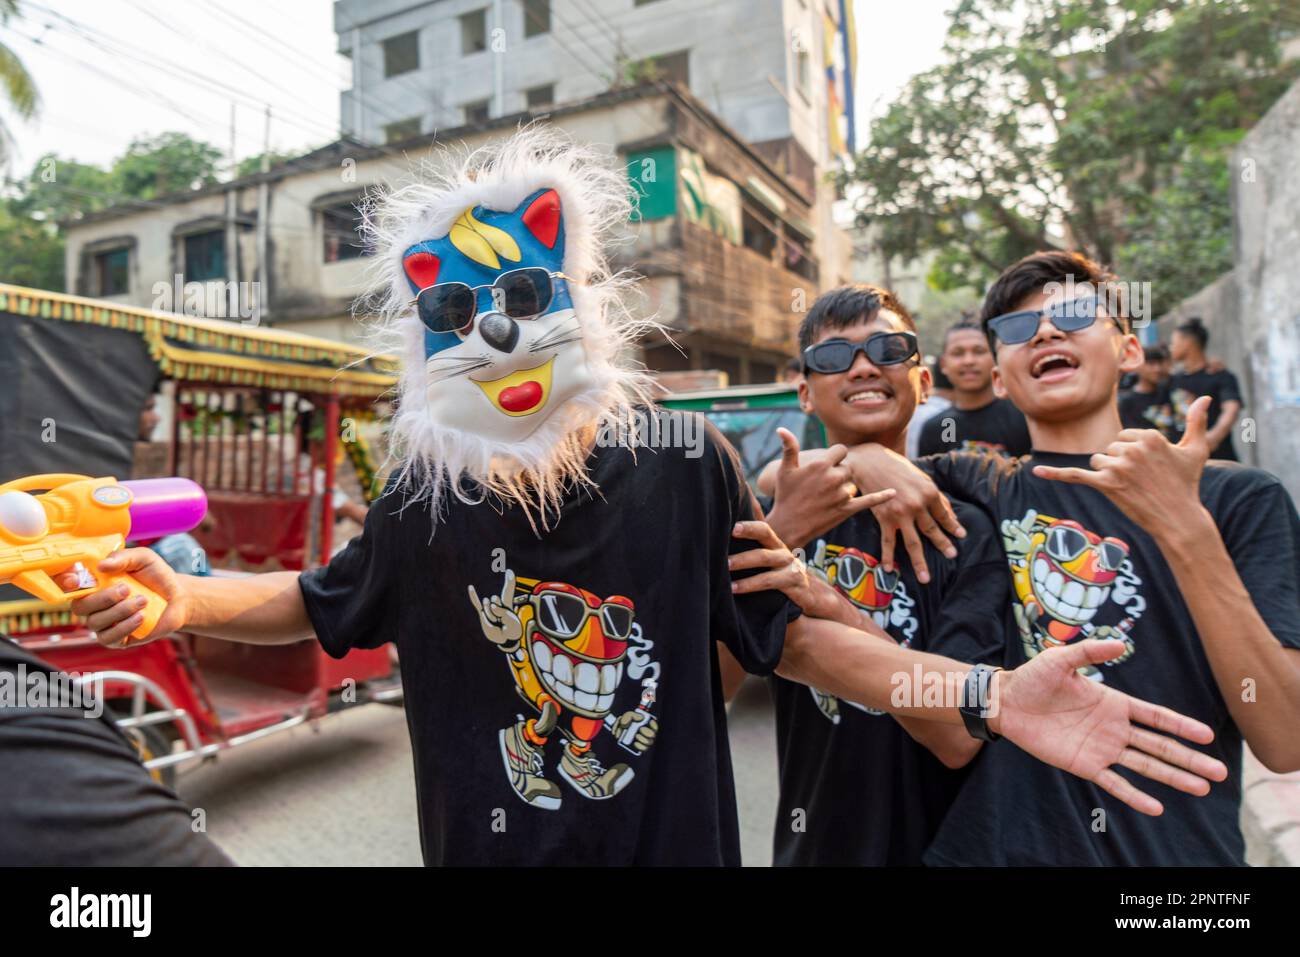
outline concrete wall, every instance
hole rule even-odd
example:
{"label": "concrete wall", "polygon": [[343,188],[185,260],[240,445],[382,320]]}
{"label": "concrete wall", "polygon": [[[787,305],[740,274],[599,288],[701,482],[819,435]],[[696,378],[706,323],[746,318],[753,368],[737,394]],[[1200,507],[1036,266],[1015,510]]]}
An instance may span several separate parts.
{"label": "concrete wall", "polygon": [[1283,478],[1292,496],[1300,501],[1300,83],[1295,83],[1242,142],[1233,156],[1235,229],[1234,242],[1235,271],[1240,292],[1241,340],[1249,348],[1254,385],[1254,409],[1259,423],[1258,464]]}
{"label": "concrete wall", "polygon": [[[822,77],[820,4],[803,0],[709,0],[663,0],[636,6],[629,0],[551,0],[551,32],[524,38],[525,13],[520,0],[500,0],[503,55],[493,53],[494,0],[441,0],[417,4],[406,0],[337,0],[333,9],[340,50],[353,58],[353,87],[341,94],[342,126],[368,142],[383,142],[383,125],[411,117],[422,117],[422,132],[462,124],[464,104],[493,98],[496,69],[501,69],[504,104],[493,116],[526,110],[525,89],[554,83],[557,104],[583,99],[607,90],[615,78],[619,56],[634,60],[689,50],[690,87],[693,93],[748,140],[758,141],[793,135],[820,161],[824,142],[825,83]],[[383,77],[382,40],[419,30],[420,69],[387,79]],[[461,53],[460,15],[486,8],[489,50],[467,54]],[[794,93],[792,31],[798,29],[809,45],[812,56],[808,98]],[[790,90],[789,103],[778,87]]]}
{"label": "concrete wall", "polygon": [[1300,501],[1300,81],[1285,94],[1242,141],[1233,155],[1234,270],[1186,301],[1160,322],[1161,337],[1166,339],[1180,318],[1200,314],[1211,332],[1210,353],[1223,358],[1239,378],[1246,393],[1246,412],[1257,428],[1255,443],[1243,441],[1242,425],[1237,426],[1236,444],[1247,460],[1281,477],[1294,499]]}

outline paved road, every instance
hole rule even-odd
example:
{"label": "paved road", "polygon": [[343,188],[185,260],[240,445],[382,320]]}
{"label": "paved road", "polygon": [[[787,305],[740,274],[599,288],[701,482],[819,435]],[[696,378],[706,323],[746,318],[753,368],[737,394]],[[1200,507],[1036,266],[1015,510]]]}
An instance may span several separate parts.
{"label": "paved road", "polygon": [[[239,748],[181,778],[180,794],[187,803],[205,809],[209,835],[242,865],[416,865],[421,864],[409,739],[402,710],[373,703],[328,717],[313,729],[299,728]],[[776,791],[775,743],[769,694],[761,682],[750,678],[742,688],[730,711],[730,732],[742,834],[742,854],[745,865],[769,866]],[[1247,815],[1248,860],[1254,864],[1281,863],[1265,843],[1256,816]]]}
{"label": "paved road", "polygon": [[[372,704],[335,714],[317,723],[316,730],[300,727],[224,753],[219,759],[180,777],[179,790],[182,800],[205,811],[208,834],[238,863],[251,866],[302,865],[417,865],[421,863],[409,738],[402,709]],[[770,823],[774,812],[775,752],[767,693],[760,683],[751,679],[733,707],[732,738],[740,799],[745,863],[770,864]]]}
{"label": "paved road", "polygon": [[222,754],[219,759],[181,777],[178,789],[183,801],[206,812],[208,834],[240,865],[421,865],[411,753],[403,710],[372,703],[330,716],[314,726],[295,728]]}

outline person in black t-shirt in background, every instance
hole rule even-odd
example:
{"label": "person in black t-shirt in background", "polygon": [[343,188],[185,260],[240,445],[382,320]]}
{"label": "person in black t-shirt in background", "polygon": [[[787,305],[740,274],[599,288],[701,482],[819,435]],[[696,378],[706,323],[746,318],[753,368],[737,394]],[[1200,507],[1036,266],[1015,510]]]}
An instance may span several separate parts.
{"label": "person in black t-shirt in background", "polygon": [[1030,441],[1024,417],[1009,400],[995,396],[992,381],[994,362],[986,337],[976,324],[964,320],[946,331],[939,365],[953,386],[953,407],[925,422],[921,429],[918,451],[921,456],[949,451],[990,451],[1014,457],[1030,452]]}
{"label": "person in black t-shirt in background", "polygon": [[[954,798],[980,742],[961,731],[907,718],[898,720],[780,677],[771,680],[776,712],[780,791],[774,838],[774,862],[779,865],[918,865]],[[880,528],[868,511],[861,511],[828,530],[804,525],[794,502],[812,464],[800,466],[797,439],[780,429],[785,452],[780,464],[765,470],[759,486],[774,488],[776,500],[767,521],[784,541],[806,545],[813,570],[853,603],[865,630],[906,647],[970,662],[1002,664],[1007,596],[999,547],[987,516],[955,499],[952,506],[968,534],[951,559],[927,543],[931,581],[921,586],[908,561],[891,574],[880,567]],[[930,373],[920,359],[912,317],[890,292],[866,284],[842,287],[822,295],[812,306],[798,331],[806,368],[799,398],[804,411],[819,418],[833,446],[877,441],[902,454],[912,414],[930,386]],[[729,698],[744,672],[724,654]]]}
{"label": "person in black t-shirt in background", "polygon": [[1233,442],[1232,431],[1242,408],[1242,399],[1236,376],[1225,369],[1213,370],[1204,353],[1209,340],[1208,331],[1199,317],[1192,317],[1177,326],[1171,338],[1171,356],[1181,368],[1169,380],[1169,393],[1175,419],[1170,438],[1176,442],[1184,431],[1188,407],[1198,396],[1210,396],[1208,438],[1210,458],[1237,461],[1238,457]]}
{"label": "person in black t-shirt in background", "polygon": [[1168,348],[1161,343],[1144,347],[1143,351],[1144,361],[1135,376],[1133,388],[1119,392],[1118,403],[1121,423],[1126,429],[1155,429],[1168,438],[1175,436],[1173,412],[1169,397],[1170,357]]}
{"label": "person in black t-shirt in background", "polygon": [[[1035,442],[1032,456],[1012,463],[989,456],[950,454],[920,461],[941,489],[981,505],[998,520],[1013,591],[1018,635],[1009,648],[1009,665],[1098,637],[1121,639],[1128,650],[1121,658],[1086,671],[1091,679],[1200,717],[1219,733],[1208,751],[1233,769],[1227,784],[1200,802],[1160,789],[1165,814],[1157,820],[1138,819],[1093,788],[996,745],[985,749],[925,859],[940,864],[1242,865],[1245,857],[1240,825],[1242,739],[1264,765],[1280,773],[1300,766],[1300,516],[1282,484],[1270,474],[1231,463],[1208,463],[1208,396],[1191,403],[1184,437],[1175,445],[1151,429],[1125,430],[1119,422],[1116,391],[1120,371],[1138,369],[1143,353],[1128,324],[1110,274],[1080,254],[1052,251],[1029,256],[1005,271],[988,292],[981,319],[996,349],[998,383],[1025,413]],[[883,483],[924,503],[934,491],[916,466],[880,446],[858,446],[844,458],[855,481],[868,488]],[[1088,284],[1097,292],[1067,302],[1066,291]],[[923,522],[933,521],[928,508],[913,508]]]}

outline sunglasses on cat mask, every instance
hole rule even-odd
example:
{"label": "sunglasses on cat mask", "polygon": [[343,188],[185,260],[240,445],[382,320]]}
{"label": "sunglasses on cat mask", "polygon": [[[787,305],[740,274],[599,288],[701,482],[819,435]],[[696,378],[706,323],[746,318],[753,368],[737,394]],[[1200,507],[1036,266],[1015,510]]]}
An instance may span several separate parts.
{"label": "sunglasses on cat mask", "polygon": [[486,288],[492,290],[493,310],[517,320],[532,319],[544,313],[550,308],[555,296],[555,279],[569,280],[563,272],[552,272],[540,267],[527,267],[502,273],[491,284],[473,287],[461,282],[445,282],[421,289],[412,304],[416,306],[420,320],[432,333],[468,332],[478,311],[478,290]]}
{"label": "sunglasses on cat mask", "polygon": [[[995,346],[998,341],[1008,345],[1021,344],[1030,340],[1035,336],[1044,316],[1061,332],[1068,333],[1082,330],[1093,325],[1098,317],[1102,303],[1098,297],[1093,296],[1056,304],[1042,310],[1027,310],[1004,314],[989,320],[987,326],[991,345]],[[1115,323],[1122,333],[1127,331],[1121,320],[1115,317]]]}
{"label": "sunglasses on cat mask", "polygon": [[804,350],[803,357],[804,372],[812,371],[824,374],[835,374],[848,371],[852,366],[859,351],[863,352],[874,366],[886,366],[904,363],[918,353],[917,337],[911,332],[880,332],[870,336],[865,340],[856,343],[843,339],[834,339],[820,342]]}

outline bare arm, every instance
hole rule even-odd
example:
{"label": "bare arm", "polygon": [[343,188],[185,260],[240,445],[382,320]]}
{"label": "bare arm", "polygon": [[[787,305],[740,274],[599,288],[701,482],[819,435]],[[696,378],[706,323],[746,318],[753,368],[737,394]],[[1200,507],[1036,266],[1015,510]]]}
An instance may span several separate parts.
{"label": "bare arm", "polygon": [[[1201,637],[1203,647],[1230,714],[1253,751],[1264,765],[1277,774],[1300,770],[1300,742],[1294,730],[1300,726],[1300,649],[1284,647],[1273,635],[1242,582],[1211,517],[1202,507],[1199,513],[1154,536],[1172,571]],[[1254,694],[1246,695],[1245,688],[1252,687]]]}
{"label": "bare arm", "polygon": [[[1082,678],[1077,669],[1115,658],[1125,650],[1122,642],[1089,640],[1045,651],[1014,671],[996,672],[989,686],[989,700],[984,703],[990,729],[1040,760],[1092,782],[1140,812],[1159,816],[1164,806],[1119,775],[1111,766],[1119,765],[1187,793],[1204,796],[1211,782],[1226,779],[1226,765],[1173,739],[1173,735],[1204,744],[1213,739],[1213,731],[1200,722]],[[785,653],[776,673],[870,707],[951,726],[961,725],[961,692],[971,666],[950,659],[870,640],[838,623],[805,617],[794,620],[787,630]]]}
{"label": "bare arm", "polygon": [[[167,601],[167,607],[154,630],[143,641],[150,641],[181,630],[203,635],[256,644],[285,644],[309,638],[314,634],[298,583],[298,572],[276,572],[234,579],[177,575],[158,555],[148,548],[133,548],[117,552],[99,564],[100,571],[126,572]],[[130,599],[113,587],[86,595],[71,602],[72,612],[84,617],[100,643],[114,648],[141,623],[138,610],[144,599]],[[64,576],[59,583],[66,589],[75,587],[75,576]]]}
{"label": "bare arm", "polygon": [[[1294,732],[1300,725],[1300,650],[1285,648],[1266,624],[1240,577],[1214,521],[1199,500],[1200,477],[1211,446],[1205,426],[1210,399],[1201,396],[1189,408],[1185,436],[1176,446],[1152,430],[1124,430],[1105,453],[1092,456],[1092,470],[1036,467],[1038,476],[1097,488],[1154,538],[1169,566],[1194,621],[1217,684],[1232,717],[1259,760],[1276,773],[1300,769],[1300,739]],[[1152,475],[1163,476],[1158,485],[1144,479]],[[1254,689],[1253,695],[1245,695],[1246,681]]]}
{"label": "bare arm", "polygon": [[1222,403],[1219,418],[1207,432],[1206,437],[1208,447],[1212,450],[1217,448],[1229,434],[1234,426],[1240,413],[1242,406],[1241,402],[1234,400],[1229,400]]}

